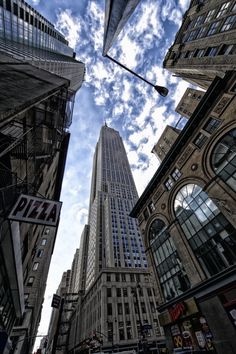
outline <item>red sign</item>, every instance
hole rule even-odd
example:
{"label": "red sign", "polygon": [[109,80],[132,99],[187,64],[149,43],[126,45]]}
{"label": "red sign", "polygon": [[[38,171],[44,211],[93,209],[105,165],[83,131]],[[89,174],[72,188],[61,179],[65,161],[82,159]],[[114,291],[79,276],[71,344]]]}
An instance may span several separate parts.
{"label": "red sign", "polygon": [[172,308],[168,309],[169,313],[171,317],[172,321],[176,321],[185,311],[186,309],[186,305],[183,303],[179,303],[175,305]]}

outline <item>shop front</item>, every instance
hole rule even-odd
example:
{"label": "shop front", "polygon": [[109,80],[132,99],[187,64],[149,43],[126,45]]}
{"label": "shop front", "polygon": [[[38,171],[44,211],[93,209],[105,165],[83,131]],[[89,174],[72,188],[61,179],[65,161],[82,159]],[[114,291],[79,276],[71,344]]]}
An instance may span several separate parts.
{"label": "shop front", "polygon": [[194,298],[189,298],[174,305],[170,307],[164,312],[159,315],[160,324],[164,327],[165,333],[168,337],[169,347],[170,352],[175,351],[178,349],[204,352],[209,351],[212,353],[216,352],[214,347],[213,340],[213,335],[206,318],[204,316],[199,310]]}

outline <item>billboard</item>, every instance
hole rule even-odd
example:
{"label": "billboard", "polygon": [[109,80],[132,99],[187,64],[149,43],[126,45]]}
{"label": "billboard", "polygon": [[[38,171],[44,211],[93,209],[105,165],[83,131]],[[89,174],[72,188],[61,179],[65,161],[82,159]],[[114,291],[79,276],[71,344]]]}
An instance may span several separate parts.
{"label": "billboard", "polygon": [[8,217],[9,219],[21,222],[33,223],[38,224],[52,226],[56,226],[59,219],[62,202],[55,201],[43,198],[21,194],[18,199],[11,211]]}

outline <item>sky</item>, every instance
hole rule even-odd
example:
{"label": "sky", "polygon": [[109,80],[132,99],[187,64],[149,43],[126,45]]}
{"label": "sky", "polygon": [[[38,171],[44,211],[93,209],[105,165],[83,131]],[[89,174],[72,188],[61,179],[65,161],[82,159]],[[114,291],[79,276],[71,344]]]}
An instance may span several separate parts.
{"label": "sky", "polygon": [[[85,63],[86,69],[85,81],[77,94],[74,109],[73,122],[70,128],[71,136],[61,196],[63,204],[59,229],[48,278],[41,321],[38,334],[42,335],[47,333],[51,310],[50,306],[52,297],[58,286],[63,272],[70,268],[76,248],[79,248],[79,242],[83,227],[87,223],[92,162],[93,155],[101,126],[106,120],[107,125],[119,131],[124,143],[138,192],[140,196],[160,164],[151,151],[167,124],[174,125],[180,117],[174,110],[189,84],[182,80],[178,79],[162,68],[162,64],[164,57],[172,43],[182,21],[182,17],[189,5],[190,0],[141,0],[139,4],[108,54],[149,80],[155,84],[168,87],[169,93],[167,97],[163,98],[151,87],[122,69],[112,62],[102,56],[105,0],[27,0],[34,8],[54,24],[57,29],[63,33],[77,54],[77,59]],[[38,339],[36,345],[40,344]]]}

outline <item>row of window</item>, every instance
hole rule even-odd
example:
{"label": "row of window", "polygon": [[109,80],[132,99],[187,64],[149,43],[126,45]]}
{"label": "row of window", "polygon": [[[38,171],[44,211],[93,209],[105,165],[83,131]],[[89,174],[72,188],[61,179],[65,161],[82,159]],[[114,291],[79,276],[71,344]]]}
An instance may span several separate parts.
{"label": "row of window", "polygon": [[183,52],[181,53],[180,58],[184,58],[184,59],[188,58],[188,59],[196,57],[196,58],[205,57],[210,57],[224,55],[230,55],[235,54],[235,45],[231,44],[220,44],[222,45],[204,48],[200,48],[189,51]]}
{"label": "row of window", "polygon": [[[11,0],[6,0],[6,10],[13,13],[16,16],[30,24],[35,26],[37,28],[53,37],[65,44],[68,44],[64,37],[43,22],[41,21],[35,16],[27,11],[25,11],[23,7],[19,6],[18,5],[18,4],[14,2],[13,5],[13,9],[12,6]],[[3,7],[3,0],[0,1],[0,6]],[[41,17],[39,13],[38,15],[40,17]],[[49,21],[45,20],[43,20],[47,22]]]}
{"label": "row of window", "polygon": [[[116,297],[128,297],[128,289],[126,288],[116,288]],[[112,297],[112,290],[111,288],[107,288],[107,297]],[[152,297],[153,295],[152,290],[151,288],[147,288],[147,293],[149,297]],[[141,288],[137,289],[137,290],[140,297],[143,297],[143,290],[144,289]],[[136,288],[132,289],[131,288],[131,293],[135,292],[136,290]]]}

